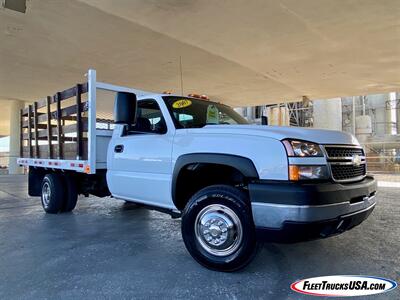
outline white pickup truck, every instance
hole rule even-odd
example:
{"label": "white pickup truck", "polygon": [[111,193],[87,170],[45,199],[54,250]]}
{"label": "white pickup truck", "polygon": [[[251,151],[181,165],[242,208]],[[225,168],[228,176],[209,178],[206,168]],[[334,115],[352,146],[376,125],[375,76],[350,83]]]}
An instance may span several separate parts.
{"label": "white pickup truck", "polygon": [[[19,165],[29,166],[29,195],[40,196],[44,210],[48,213],[68,212],[74,209],[79,194],[113,197],[137,203],[182,218],[182,236],[187,249],[196,261],[209,268],[224,271],[233,271],[244,267],[255,256],[257,241],[294,242],[326,237],[344,232],[359,224],[367,218],[375,207],[376,181],[366,173],[365,153],[354,136],[337,131],[282,127],[249,125],[244,119],[228,106],[199,97],[187,97],[163,94],[152,94],[137,90],[96,81],[96,71],[88,70],[88,81],[34,103],[21,111],[21,155]],[[107,107],[112,117],[103,119]]]}

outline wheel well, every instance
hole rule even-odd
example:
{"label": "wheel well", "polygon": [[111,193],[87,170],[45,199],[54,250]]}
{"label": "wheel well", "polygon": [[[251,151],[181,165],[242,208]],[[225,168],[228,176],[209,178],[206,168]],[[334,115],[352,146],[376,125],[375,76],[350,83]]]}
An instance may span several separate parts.
{"label": "wheel well", "polygon": [[215,184],[225,184],[235,186],[239,186],[243,188],[247,186],[247,179],[240,171],[233,167],[225,165],[209,163],[192,163],[182,167],[177,177],[174,198],[174,204],[179,210],[183,210],[190,197],[203,188]]}
{"label": "wheel well", "polygon": [[28,180],[28,195],[31,196],[40,196],[41,194],[41,189],[42,181],[47,172],[42,168],[29,167]]}
{"label": "wheel well", "polygon": [[96,174],[92,175],[70,171],[54,170],[50,169],[30,167],[29,169],[28,182],[28,192],[29,196],[41,196],[41,187],[43,179],[46,174],[59,174],[65,176],[73,177],[77,185],[78,193],[87,196],[90,194],[100,197],[110,196],[106,181],[106,170],[98,170]]}

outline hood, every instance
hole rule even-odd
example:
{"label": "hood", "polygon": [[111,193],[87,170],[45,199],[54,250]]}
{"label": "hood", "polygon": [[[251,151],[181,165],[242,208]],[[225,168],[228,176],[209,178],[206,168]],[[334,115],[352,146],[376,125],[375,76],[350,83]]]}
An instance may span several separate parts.
{"label": "hood", "polygon": [[228,134],[254,135],[267,137],[279,140],[288,139],[295,139],[313,142],[320,144],[344,144],[359,145],[359,143],[353,135],[340,131],[316,129],[296,127],[266,126],[264,125],[208,125],[202,128],[190,129],[187,130],[194,133],[202,133],[211,134],[215,133]]}

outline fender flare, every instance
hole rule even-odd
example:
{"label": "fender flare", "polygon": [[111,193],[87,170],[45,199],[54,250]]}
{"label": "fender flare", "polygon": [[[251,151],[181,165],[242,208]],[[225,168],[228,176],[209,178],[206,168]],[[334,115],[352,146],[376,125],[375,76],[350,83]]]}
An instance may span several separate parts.
{"label": "fender flare", "polygon": [[248,158],[240,156],[228,154],[208,153],[193,153],[191,154],[185,154],[178,157],[175,164],[174,169],[172,176],[172,185],[171,189],[173,202],[175,203],[176,197],[176,187],[179,174],[182,169],[186,166],[191,164],[200,163],[204,163],[225,165],[236,169],[242,173],[246,178],[258,179],[259,175],[253,162]]}

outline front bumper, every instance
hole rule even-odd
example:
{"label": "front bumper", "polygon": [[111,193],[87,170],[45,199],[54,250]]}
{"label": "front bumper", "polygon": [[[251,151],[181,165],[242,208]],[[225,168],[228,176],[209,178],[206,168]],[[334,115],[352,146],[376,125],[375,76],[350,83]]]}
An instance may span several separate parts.
{"label": "front bumper", "polygon": [[249,184],[249,189],[254,222],[260,239],[278,242],[295,242],[331,236],[350,229],[359,224],[368,217],[374,208],[376,203],[375,197],[377,186],[375,179],[369,176],[360,182],[347,184],[333,183],[301,183],[279,182],[261,182]]}

